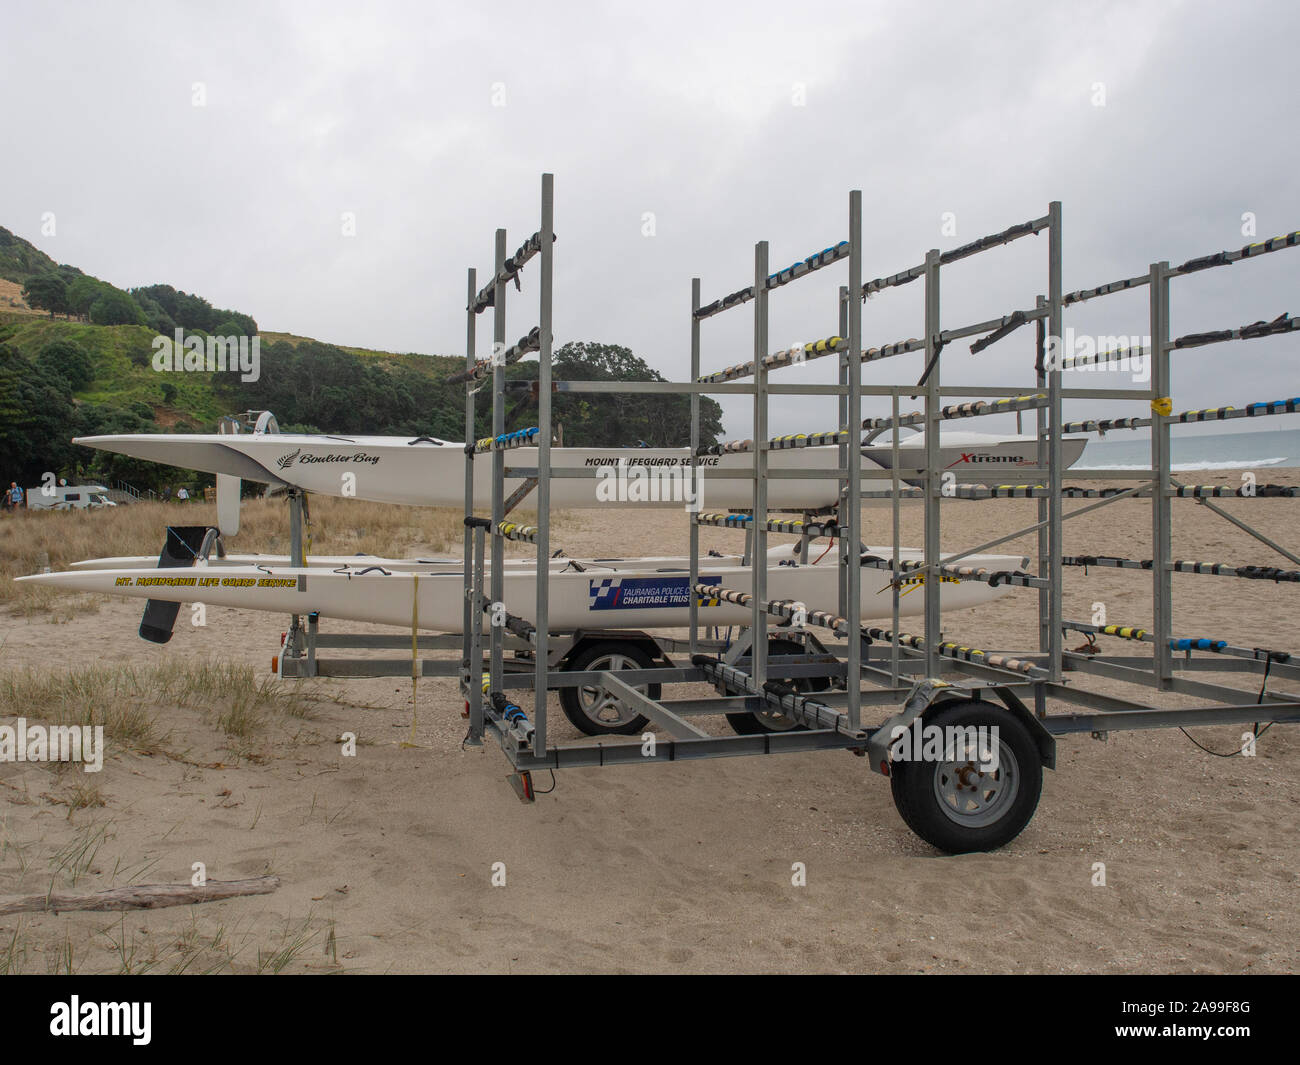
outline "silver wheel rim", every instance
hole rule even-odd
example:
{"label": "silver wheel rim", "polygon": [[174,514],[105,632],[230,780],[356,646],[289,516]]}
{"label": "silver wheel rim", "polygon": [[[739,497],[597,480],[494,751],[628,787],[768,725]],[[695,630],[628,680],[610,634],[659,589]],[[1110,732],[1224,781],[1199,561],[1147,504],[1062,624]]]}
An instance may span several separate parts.
{"label": "silver wheel rim", "polygon": [[936,765],[933,780],[934,793],[940,809],[953,822],[967,828],[985,827],[1000,820],[1012,806],[1019,789],[1020,775],[1015,757],[1005,742],[999,739],[999,760],[997,769],[991,772],[980,769],[979,753],[948,751],[948,759]]}
{"label": "silver wheel rim", "polygon": [[[594,723],[606,727],[620,727],[642,715],[627,707],[602,687],[597,685],[584,685],[576,688],[578,705],[584,716]],[[599,672],[604,671],[613,672],[622,670],[644,668],[640,662],[628,656],[616,653],[599,657],[587,665],[583,671]],[[631,685],[634,689],[644,695],[648,694],[648,685]]]}

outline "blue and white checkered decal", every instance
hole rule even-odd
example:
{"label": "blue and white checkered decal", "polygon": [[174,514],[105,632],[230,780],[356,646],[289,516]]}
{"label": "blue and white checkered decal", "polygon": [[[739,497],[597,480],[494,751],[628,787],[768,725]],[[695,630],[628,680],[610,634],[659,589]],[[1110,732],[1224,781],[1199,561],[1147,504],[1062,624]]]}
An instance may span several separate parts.
{"label": "blue and white checkered decal", "polygon": [[[589,580],[589,609],[593,611],[664,608],[687,608],[689,604],[689,576],[665,577],[607,577]],[[722,578],[700,576],[699,583],[709,585],[720,585]]]}

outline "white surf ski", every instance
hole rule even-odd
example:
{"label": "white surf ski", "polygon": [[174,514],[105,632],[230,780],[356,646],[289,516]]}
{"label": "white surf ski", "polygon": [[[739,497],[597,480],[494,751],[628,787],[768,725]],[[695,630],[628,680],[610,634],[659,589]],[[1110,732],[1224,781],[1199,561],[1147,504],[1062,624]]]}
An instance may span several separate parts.
{"label": "white surf ski", "polygon": [[[465,445],[428,438],[286,434],[269,432],[245,434],[138,434],[76,438],[74,443],[177,467],[273,485],[296,486],[315,493],[410,505],[463,507]],[[593,471],[590,477],[553,477],[550,502],[554,508],[633,507],[684,507],[692,491],[682,472],[688,457],[688,448],[601,448],[552,448],[552,469]],[[1002,437],[973,433],[943,434],[940,465],[958,473],[960,483],[1021,483],[1025,478],[1020,469],[1037,464],[1034,437]],[[700,506],[705,509],[746,508],[752,506],[752,453],[728,453],[700,458]],[[766,484],[770,509],[816,510],[836,504],[838,487],[834,479],[812,475],[806,478],[771,477]],[[834,470],[838,463],[838,447],[830,446],[770,451],[769,469],[816,472]],[[473,460],[476,498],[490,499],[491,456],[482,454]],[[866,469],[888,468],[893,458],[890,446],[877,443],[862,449]],[[505,452],[506,469],[535,469],[538,449],[523,447]],[[919,465],[918,437],[910,437],[899,444],[904,465]],[[1082,452],[1084,440],[1066,441],[1066,463],[1074,462]],[[507,498],[526,482],[523,476],[506,477]],[[610,476],[623,465],[622,478]]]}
{"label": "white surf ski", "polygon": [[[193,602],[287,614],[317,613],[324,617],[412,628],[414,605],[420,629],[454,633],[462,630],[463,563],[431,564],[429,571],[400,570],[355,562],[335,568],[198,564],[170,569],[92,568],[17,578],[21,581],[72,591],[98,593],[176,603]],[[619,560],[550,559],[550,628],[683,627],[688,623],[689,591],[688,559],[678,557]],[[795,545],[784,545],[769,552],[767,597],[800,601],[811,609],[834,610],[837,593],[837,560],[795,565]],[[536,572],[533,560],[523,559],[504,570],[505,610],[530,621],[535,610]],[[941,609],[952,610],[981,605],[1005,594],[1007,586],[991,587],[987,582],[941,578]],[[732,556],[700,559],[700,583],[743,592],[750,591],[750,571]],[[891,617],[892,603],[888,573],[864,568],[861,599],[863,621],[880,621]],[[710,602],[700,613],[702,624],[746,624],[751,617],[748,608]],[[923,578],[913,577],[904,586],[900,604],[901,617],[923,613]],[[1027,562],[1022,556],[985,555],[968,557],[964,562],[992,570],[1020,570]],[[900,551],[904,561],[920,558],[919,550]],[[867,548],[868,553],[888,556],[889,548]]]}

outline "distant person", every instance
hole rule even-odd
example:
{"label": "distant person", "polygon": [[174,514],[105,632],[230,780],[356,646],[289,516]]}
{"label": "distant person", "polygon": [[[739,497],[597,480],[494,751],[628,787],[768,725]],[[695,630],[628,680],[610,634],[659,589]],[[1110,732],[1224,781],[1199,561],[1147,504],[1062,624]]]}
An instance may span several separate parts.
{"label": "distant person", "polygon": [[186,488],[183,486],[178,489],[177,498],[181,502],[188,501],[190,497]]}
{"label": "distant person", "polygon": [[170,485],[165,485],[162,491],[162,498],[164,502],[170,502],[172,497],[172,489]]}
{"label": "distant person", "polygon": [[23,504],[24,495],[23,490],[16,482],[11,481],[10,486],[6,494],[7,501],[10,508],[16,510],[20,508]]}

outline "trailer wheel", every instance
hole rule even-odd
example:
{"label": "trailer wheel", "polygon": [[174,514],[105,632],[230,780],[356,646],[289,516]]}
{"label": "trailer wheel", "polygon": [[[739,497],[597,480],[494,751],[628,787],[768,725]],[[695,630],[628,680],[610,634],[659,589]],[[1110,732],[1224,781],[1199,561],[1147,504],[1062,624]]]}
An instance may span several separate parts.
{"label": "trailer wheel", "polygon": [[[565,715],[574,726],[587,735],[635,734],[642,731],[649,723],[647,718],[628,707],[599,685],[584,685],[576,687],[565,687],[560,690],[560,703]],[[606,641],[593,644],[583,650],[565,665],[566,671],[612,671],[653,668],[655,662],[641,647],[627,641]],[[661,684],[631,685],[654,701],[661,697]]]}
{"label": "trailer wheel", "polygon": [[[952,854],[994,850],[1015,838],[1026,826],[1036,810],[1042,783],[1041,755],[1026,727],[1011,711],[983,702],[952,700],[931,708],[922,718],[922,727],[937,726],[945,731],[943,760],[900,760],[891,763],[891,786],[895,805],[906,824],[918,836],[939,849]],[[947,733],[947,728],[997,728],[997,769],[988,769],[979,751]]]}
{"label": "trailer wheel", "polygon": [[[778,711],[768,708],[759,711],[730,713],[726,715],[729,725],[738,735],[749,735],[768,733],[779,733],[804,729],[803,725]],[[785,682],[791,684],[801,693],[827,690],[830,686],[830,677],[805,677],[796,679],[787,678]],[[805,647],[793,640],[774,638],[768,641],[768,656],[800,654],[805,653]]]}

